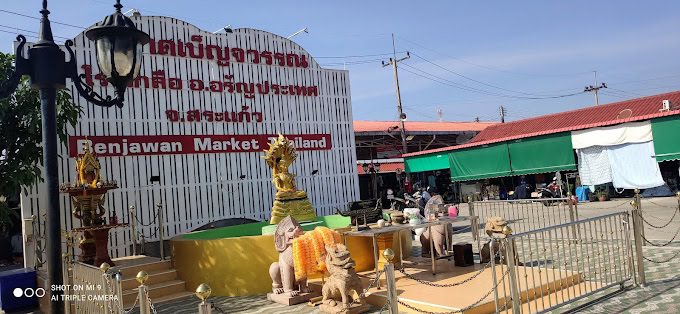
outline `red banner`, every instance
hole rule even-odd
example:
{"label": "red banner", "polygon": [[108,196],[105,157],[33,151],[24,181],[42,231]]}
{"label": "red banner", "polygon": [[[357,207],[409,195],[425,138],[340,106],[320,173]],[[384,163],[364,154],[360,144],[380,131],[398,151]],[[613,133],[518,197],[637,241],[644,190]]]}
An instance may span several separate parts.
{"label": "red banner", "polygon": [[[84,154],[87,144],[95,155],[102,157],[109,156],[128,156],[151,155],[219,153],[261,152],[269,147],[267,143],[275,140],[279,135],[159,135],[155,136],[69,136],[69,156],[74,157]],[[331,149],[331,139],[329,134],[300,134],[296,135],[284,135],[293,142],[298,151],[327,150]]]}

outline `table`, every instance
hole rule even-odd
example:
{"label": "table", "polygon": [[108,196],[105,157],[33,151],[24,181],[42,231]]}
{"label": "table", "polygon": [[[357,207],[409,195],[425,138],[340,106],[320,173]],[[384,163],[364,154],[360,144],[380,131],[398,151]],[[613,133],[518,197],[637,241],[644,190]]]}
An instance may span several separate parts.
{"label": "table", "polygon": [[[352,231],[344,232],[343,235],[359,236],[368,237],[372,237],[373,240],[376,278],[378,277],[379,271],[378,269],[379,251],[377,244],[376,236],[384,234],[398,233],[403,230],[411,230],[421,228],[428,228],[428,232],[430,233],[430,254],[432,265],[432,271],[434,276],[436,274],[435,253],[433,241],[433,237],[431,235],[431,227],[438,225],[450,224],[456,222],[469,220],[468,217],[459,216],[457,217],[441,217],[434,221],[425,222],[418,225],[400,224],[393,224],[393,225],[380,228],[372,228],[367,230],[357,231]],[[400,254],[399,258],[403,263],[401,236],[398,236],[399,240]],[[448,244],[451,239],[449,235],[447,235],[447,252],[449,248]],[[380,282],[378,279],[377,283],[377,287],[380,288]]]}

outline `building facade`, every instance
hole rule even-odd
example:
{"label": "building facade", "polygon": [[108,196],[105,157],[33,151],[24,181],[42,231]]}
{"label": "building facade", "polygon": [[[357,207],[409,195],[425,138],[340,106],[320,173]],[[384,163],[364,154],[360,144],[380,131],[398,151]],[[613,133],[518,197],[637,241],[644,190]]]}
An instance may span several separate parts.
{"label": "building facade", "polygon": [[[229,33],[215,34],[201,30],[186,22],[170,17],[132,16],[137,28],[149,34],[153,40],[144,47],[141,74],[127,89],[124,108],[104,108],[93,106],[78,95],[70,81],[67,87],[83,110],[75,128],[69,129],[68,145],[59,148],[59,182],[72,182],[75,178],[74,160],[88,145],[98,157],[102,167],[102,179],[118,181],[119,188],[108,192],[106,218],[116,215],[120,222],[130,222],[128,206],[135,205],[141,232],[147,241],[158,240],[156,204],[162,203],[164,232],[166,237],[188,232],[210,222],[228,218],[248,218],[260,221],[268,220],[276,191],[271,181],[271,170],[260,157],[270,141],[280,133],[295,141],[299,156],[289,170],[297,175],[297,187],[307,192],[317,215],[327,215],[359,197],[348,71],[323,69],[307,51],[293,41],[265,31],[250,29],[236,29]],[[104,95],[113,95],[113,89],[99,73],[94,44],[81,33],[74,40],[74,48],[80,73],[91,88]],[[37,215],[39,227],[43,219],[45,186],[41,184],[31,188],[22,198],[22,217]],[[112,257],[128,255],[132,236],[129,228],[112,229],[109,245]],[[61,198],[63,230],[80,227],[80,221],[72,216],[70,199],[65,194]]]}

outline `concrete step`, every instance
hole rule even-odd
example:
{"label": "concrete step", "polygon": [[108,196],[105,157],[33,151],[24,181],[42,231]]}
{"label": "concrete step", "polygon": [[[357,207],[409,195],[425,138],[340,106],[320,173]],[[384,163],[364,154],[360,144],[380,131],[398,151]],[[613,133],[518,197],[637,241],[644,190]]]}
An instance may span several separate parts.
{"label": "concrete step", "polygon": [[[145,283],[146,286],[159,284],[164,282],[168,282],[177,279],[177,274],[176,270],[172,269],[168,269],[164,270],[160,270],[146,271],[149,275],[148,279]],[[139,286],[139,282],[136,279],[136,277],[127,278],[123,277],[122,284],[122,290],[125,291],[135,289]]]}
{"label": "concrete step", "polygon": [[[157,284],[148,286],[148,290],[149,298],[151,298],[152,302],[156,302],[155,300],[178,293],[182,293],[187,292],[184,281],[180,280],[171,280],[173,281],[164,282]],[[138,295],[138,288],[128,290],[123,292],[123,304],[133,304]]]}
{"label": "concrete step", "polygon": [[171,261],[167,260],[165,261],[156,261],[140,264],[132,266],[122,266],[120,269],[124,280],[126,279],[135,278],[139,271],[145,271],[150,274],[157,271],[164,271],[172,269]]}

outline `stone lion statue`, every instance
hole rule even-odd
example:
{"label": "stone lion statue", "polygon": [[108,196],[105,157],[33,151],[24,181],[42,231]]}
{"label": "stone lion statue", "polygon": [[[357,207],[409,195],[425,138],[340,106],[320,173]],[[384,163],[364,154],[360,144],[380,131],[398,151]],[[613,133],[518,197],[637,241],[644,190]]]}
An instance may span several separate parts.
{"label": "stone lion statue", "polygon": [[294,267],[293,250],[292,246],[293,240],[303,234],[301,225],[292,217],[288,216],[281,221],[278,225],[275,232],[275,247],[279,254],[279,261],[271,264],[269,271],[271,277],[273,281],[272,288],[273,294],[284,294],[290,297],[298,296],[301,293],[307,293],[312,291],[307,285],[307,278],[301,278],[296,281]]}
{"label": "stone lion statue", "polygon": [[[502,246],[499,240],[507,237],[507,235],[503,233],[504,227],[508,224],[506,220],[501,217],[493,216],[487,218],[487,222],[485,226],[485,231],[489,237],[492,237],[498,239],[494,243],[494,252],[500,251],[500,255],[506,256],[506,248]],[[490,241],[483,245],[480,254],[480,259],[482,263],[486,263],[490,261],[491,256],[490,249]],[[512,243],[514,254],[515,264],[519,266],[524,265],[519,260],[517,254],[517,250],[513,241]],[[494,259],[498,262],[500,262],[499,256]],[[507,264],[507,261],[503,261],[503,263]]]}
{"label": "stone lion statue", "polygon": [[[323,304],[320,310],[330,313],[341,313],[348,310],[353,298],[351,292],[355,291],[359,296],[362,292],[362,283],[354,268],[355,262],[351,257],[349,252],[343,244],[337,244],[337,248],[330,246],[325,247],[327,252],[325,260],[328,271],[330,276],[323,286],[322,291],[323,298],[322,300]],[[364,298],[358,300],[362,304],[366,304]],[[343,302],[341,306],[337,303],[339,301]]]}

